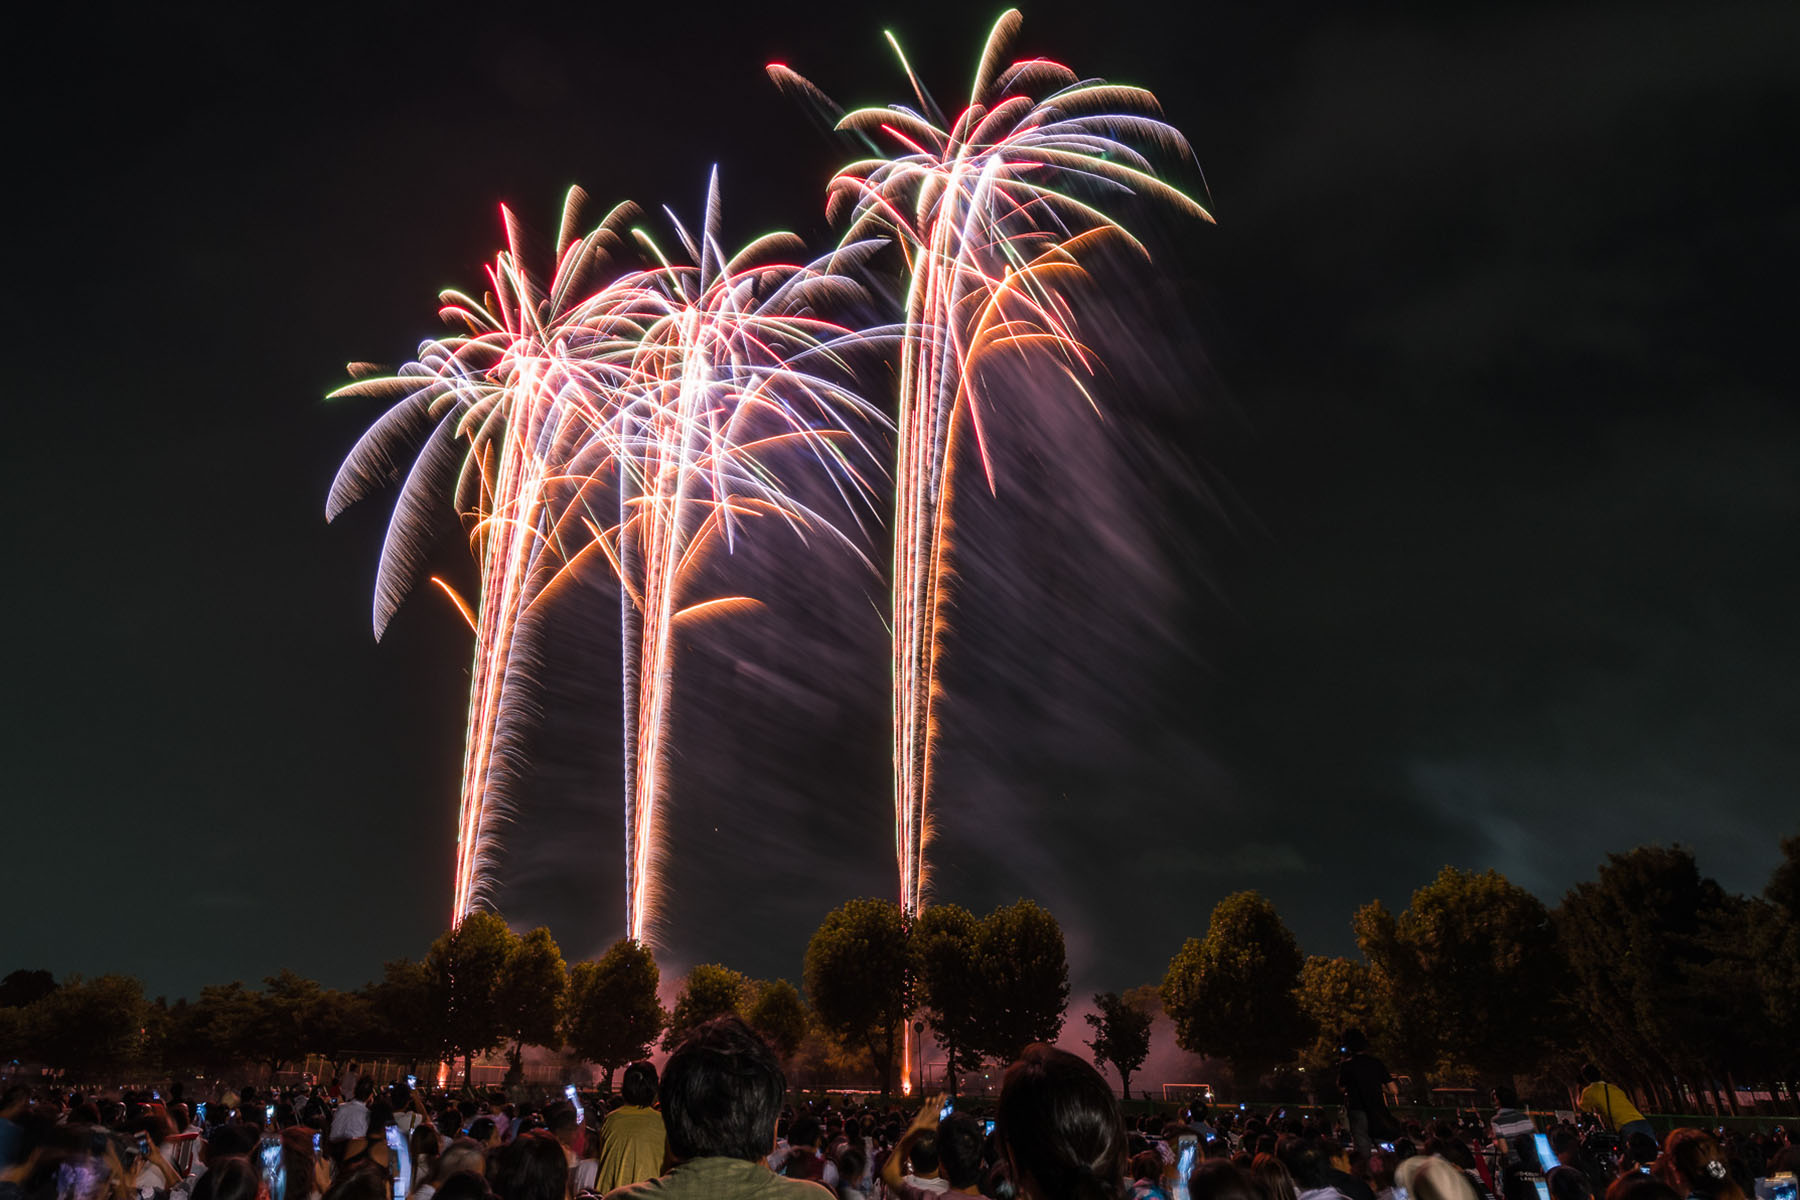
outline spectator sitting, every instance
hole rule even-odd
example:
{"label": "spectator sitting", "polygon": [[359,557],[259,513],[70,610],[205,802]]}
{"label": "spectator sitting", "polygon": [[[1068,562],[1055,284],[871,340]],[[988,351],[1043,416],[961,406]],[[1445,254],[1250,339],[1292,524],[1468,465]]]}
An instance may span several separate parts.
{"label": "spectator sitting", "polygon": [[1132,1157],[1130,1165],[1131,1184],[1130,1189],[1131,1200],[1168,1200],[1168,1196],[1162,1184],[1162,1175],[1165,1164],[1156,1149],[1146,1148]]}
{"label": "spectator sitting", "polygon": [[553,1134],[543,1129],[530,1129],[520,1133],[501,1150],[495,1171],[494,1190],[501,1200],[567,1200],[570,1172],[564,1150]]}
{"label": "spectator sitting", "polygon": [[658,1081],[655,1068],[650,1062],[637,1062],[626,1068],[621,1087],[622,1104],[607,1114],[602,1123],[599,1136],[600,1148],[595,1190],[603,1194],[623,1186],[655,1178],[664,1168],[667,1142],[664,1118],[655,1108]]}
{"label": "spectator sitting", "polygon": [[835,1165],[825,1158],[820,1147],[823,1130],[817,1118],[807,1115],[797,1118],[791,1125],[789,1135],[789,1150],[778,1172],[787,1177],[819,1182],[829,1190],[835,1191],[839,1182]]}
{"label": "spectator sitting", "polygon": [[1300,1200],[1345,1200],[1344,1195],[1332,1186],[1328,1178],[1329,1162],[1317,1139],[1286,1135],[1278,1143],[1277,1157],[1292,1177]]}
{"label": "spectator sitting", "polygon": [[431,1200],[451,1176],[463,1172],[472,1172],[485,1177],[485,1154],[482,1147],[471,1138],[459,1137],[452,1141],[437,1158],[430,1173],[418,1184],[412,1195],[412,1200]]}
{"label": "spectator sitting", "polygon": [[1262,1200],[1297,1200],[1298,1191],[1292,1175],[1273,1153],[1261,1152],[1255,1155],[1249,1167],[1249,1175]]}
{"label": "spectator sitting", "polygon": [[1395,1177],[1395,1186],[1418,1200],[1475,1200],[1476,1193],[1466,1173],[1456,1165],[1437,1155],[1420,1155],[1409,1158],[1400,1164]]}
{"label": "spectator sitting", "polygon": [[1257,1192],[1251,1180],[1239,1169],[1223,1158],[1208,1158],[1195,1166],[1189,1177],[1190,1200],[1258,1200]]}
{"label": "spectator sitting", "polygon": [[787,1082],[769,1047],[738,1018],[727,1016],[702,1024],[684,1040],[666,1063],[659,1093],[672,1167],[661,1177],[623,1187],[610,1194],[616,1200],[824,1200],[829,1194],[818,1184],[780,1177],[766,1166]]}
{"label": "spectator sitting", "polygon": [[1696,1200],[1744,1200],[1744,1193],[1733,1180],[1717,1142],[1712,1135],[1701,1129],[1683,1128],[1671,1132],[1655,1168],[1656,1175],[1680,1196]]}
{"label": "spectator sitting", "polygon": [[949,1182],[941,1176],[936,1134],[937,1114],[941,1111],[943,1096],[928,1101],[882,1163],[880,1180],[891,1195],[941,1195],[949,1190]]}
{"label": "spectator sitting", "polygon": [[1029,1046],[1005,1073],[997,1114],[997,1143],[1020,1195],[1029,1200],[1105,1200],[1124,1192],[1127,1165],[1125,1132],[1119,1104],[1109,1085],[1091,1064],[1067,1052],[1040,1043]]}

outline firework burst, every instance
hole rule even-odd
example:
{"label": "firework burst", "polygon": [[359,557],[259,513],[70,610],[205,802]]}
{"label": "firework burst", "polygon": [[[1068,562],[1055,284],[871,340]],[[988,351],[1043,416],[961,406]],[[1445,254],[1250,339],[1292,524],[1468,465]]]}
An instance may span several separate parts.
{"label": "firework burst", "polygon": [[982,359],[1003,352],[1043,356],[1058,364],[1085,397],[1095,360],[1075,330],[1064,292],[1088,247],[1110,238],[1143,248],[1095,203],[1107,194],[1152,196],[1208,221],[1206,209],[1156,175],[1150,153],[1192,159],[1187,141],[1162,118],[1154,96],[1141,89],[1081,79],[1060,63],[1035,58],[1003,66],[1022,17],[1013,9],[1001,16],[987,39],[966,106],[950,121],[920,83],[891,34],[887,36],[912,86],[919,108],[896,105],[842,113],[818,88],[783,65],[768,68],[777,85],[865,141],[876,154],[843,167],[829,186],[828,214],[848,222],[847,240],[882,233],[898,242],[905,256],[907,286],[899,400],[892,582],[892,645],[896,842],[900,904],[910,920],[927,897],[931,780],[945,599],[950,569],[951,498],[958,435],[967,427],[991,490],[995,485],[981,382]]}

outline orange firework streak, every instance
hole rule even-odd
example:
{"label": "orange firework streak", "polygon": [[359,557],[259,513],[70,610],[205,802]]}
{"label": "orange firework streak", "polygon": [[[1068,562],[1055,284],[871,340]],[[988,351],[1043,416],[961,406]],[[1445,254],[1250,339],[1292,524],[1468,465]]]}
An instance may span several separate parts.
{"label": "orange firework streak", "polygon": [[[907,257],[908,285],[898,412],[892,643],[896,849],[900,905],[908,923],[927,899],[931,784],[949,555],[955,436],[963,417],[970,424],[990,490],[995,484],[979,387],[979,361],[986,353],[1046,351],[1082,393],[1094,359],[1077,339],[1061,286],[1084,244],[1105,235],[1143,249],[1110,218],[1074,193],[1073,188],[1155,196],[1209,221],[1205,208],[1157,177],[1139,142],[1191,159],[1191,149],[1145,90],[1080,79],[1063,65],[1038,58],[1001,66],[1022,19],[1013,9],[1000,16],[984,47],[967,107],[950,123],[922,86],[890,34],[920,107],[867,108],[844,114],[819,89],[781,64],[767,68],[778,87],[837,117],[837,128],[860,135],[880,155],[851,163],[832,180],[827,213],[850,215],[848,239],[879,231],[896,238]],[[905,1029],[902,1083],[911,1091],[912,1032]]]}

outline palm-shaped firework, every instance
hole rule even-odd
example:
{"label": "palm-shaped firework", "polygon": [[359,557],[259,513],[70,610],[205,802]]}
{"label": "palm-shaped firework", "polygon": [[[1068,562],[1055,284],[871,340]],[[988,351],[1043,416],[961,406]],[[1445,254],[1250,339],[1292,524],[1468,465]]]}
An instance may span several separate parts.
{"label": "palm-shaped firework", "polygon": [[853,243],[810,265],[785,256],[805,249],[793,234],[768,234],[728,259],[719,244],[719,192],[714,172],[701,229],[694,235],[670,216],[692,264],[676,266],[647,235],[638,235],[658,265],[620,278],[584,306],[580,320],[607,348],[599,357],[614,390],[606,457],[615,472],[619,519],[611,528],[593,530],[621,580],[625,676],[627,937],[646,939],[656,899],[660,807],[665,796],[674,626],[747,602],[735,597],[694,600],[688,593],[710,549],[733,542],[747,517],[777,516],[797,531],[839,534],[833,523],[789,492],[776,468],[783,457],[823,464],[846,503],[869,495],[869,482],[854,463],[870,457],[852,429],[883,417],[848,386],[842,354],[871,338],[816,315],[861,293],[846,276],[878,243]]}
{"label": "palm-shaped firework", "polygon": [[452,919],[457,924],[486,897],[501,825],[511,810],[508,784],[515,772],[499,768],[516,747],[518,704],[530,684],[536,652],[529,615],[538,595],[575,552],[564,534],[582,531],[566,521],[566,463],[606,430],[606,391],[590,365],[596,339],[578,316],[587,288],[624,244],[621,231],[636,209],[622,204],[585,237],[575,235],[585,195],[576,187],[565,200],[552,275],[542,283],[525,266],[520,229],[510,211],[502,209],[509,244],[487,271],[489,291],[481,303],[455,290],[442,293],[440,316],[467,332],[423,343],[416,359],[388,377],[368,373],[330,397],[402,397],[358,442],[333,481],[326,508],[328,521],[375,489],[397,481],[406,452],[425,439],[404,481],[385,540],[376,585],[374,624],[378,639],[409,591],[426,559],[446,498],[465,522],[480,570],[480,591],[473,608],[444,585],[476,634],[460,796]]}
{"label": "palm-shaped firework", "polygon": [[[861,292],[846,276],[880,243],[850,243],[810,265],[782,258],[804,247],[792,234],[768,234],[727,260],[719,243],[719,195],[715,172],[699,236],[674,223],[692,265],[674,265],[647,234],[635,234],[653,265],[624,270],[622,230],[635,209],[622,205],[585,238],[574,237],[582,194],[574,189],[564,209],[553,274],[542,285],[523,269],[519,229],[506,212],[509,248],[495,259],[485,301],[445,292],[441,315],[468,333],[424,343],[416,360],[392,375],[363,377],[332,395],[401,397],[357,444],[333,483],[326,516],[400,477],[405,454],[424,440],[406,477],[383,550],[376,591],[375,628],[379,638],[425,562],[440,507],[449,496],[469,526],[482,589],[473,609],[446,586],[476,634],[458,830],[453,923],[488,899],[498,831],[511,811],[510,770],[537,654],[535,611],[595,553],[606,556],[620,579],[624,678],[627,934],[646,938],[652,913],[676,625],[748,602],[739,596],[693,602],[688,592],[711,547],[732,541],[746,518],[773,514],[797,530],[840,535],[834,524],[787,490],[775,467],[790,451],[825,465],[842,499],[866,498],[871,486],[855,462],[869,457],[852,429],[882,415],[847,386],[843,354],[883,332],[836,325],[816,314]],[[617,521],[595,517],[605,491],[617,498]]]}
{"label": "palm-shaped firework", "polygon": [[858,134],[880,155],[849,164],[832,180],[827,211],[847,220],[852,241],[878,231],[897,239],[906,257],[907,289],[898,421],[892,638],[896,835],[901,906],[916,914],[925,892],[936,690],[956,436],[966,417],[991,488],[993,479],[979,370],[983,356],[1005,349],[1050,356],[1078,386],[1093,367],[1090,352],[1077,338],[1061,288],[1088,244],[1107,237],[1138,244],[1094,203],[1105,193],[1152,196],[1209,221],[1206,209],[1157,176],[1145,150],[1192,158],[1186,139],[1164,120],[1150,92],[1080,78],[1059,63],[1036,58],[1001,67],[1022,18],[1012,9],[1000,17],[985,45],[967,107],[948,121],[901,57],[920,107],[864,108],[844,115],[821,91],[783,65],[768,68],[777,86],[836,119],[837,129]]}

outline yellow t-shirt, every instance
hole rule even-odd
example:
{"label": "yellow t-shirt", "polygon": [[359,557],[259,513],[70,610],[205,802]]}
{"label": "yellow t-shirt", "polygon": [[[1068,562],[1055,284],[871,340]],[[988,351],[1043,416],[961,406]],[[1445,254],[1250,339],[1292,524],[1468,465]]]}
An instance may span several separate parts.
{"label": "yellow t-shirt", "polygon": [[665,1158],[666,1131],[661,1113],[653,1108],[628,1105],[614,1110],[605,1117],[601,1128],[599,1162],[595,1190],[603,1195],[619,1187],[649,1180],[661,1175]]}
{"label": "yellow t-shirt", "polygon": [[1644,1120],[1643,1114],[1635,1108],[1628,1094],[1618,1086],[1603,1082],[1596,1082],[1587,1086],[1579,1097],[1578,1106],[1581,1110],[1599,1115],[1610,1132],[1616,1132],[1624,1125],[1636,1121]]}

